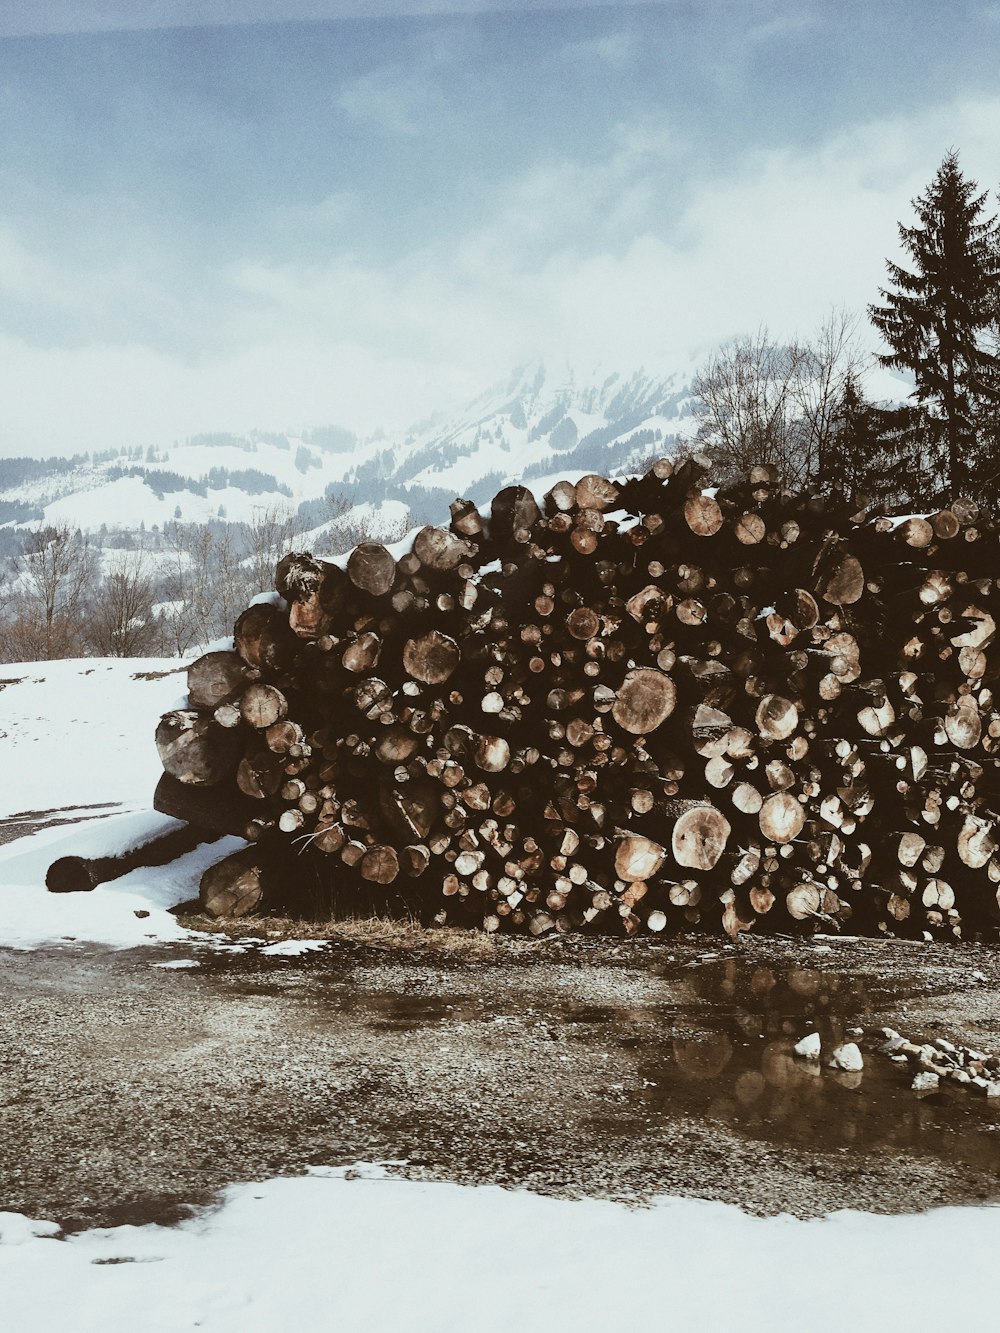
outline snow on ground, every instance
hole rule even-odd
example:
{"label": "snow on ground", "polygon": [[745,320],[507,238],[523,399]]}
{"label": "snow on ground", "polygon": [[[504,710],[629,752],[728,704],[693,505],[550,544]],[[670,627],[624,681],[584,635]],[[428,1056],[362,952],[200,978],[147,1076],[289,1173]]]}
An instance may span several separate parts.
{"label": "snow on ground", "polygon": [[699,1333],[807,1329],[811,1333],[951,1328],[960,1306],[989,1318],[995,1249],[1000,1243],[1000,1209],[955,1209],[891,1218],[844,1212],[807,1222],[784,1216],[756,1219],[727,1204],[668,1198],[645,1210],[597,1200],[568,1201],[497,1188],[403,1181],[376,1167],[356,1166],[229,1188],[222,1209],[173,1228],[127,1226],[53,1239],[53,1225],[0,1213],[0,1283],[8,1327],[50,1333],[166,1333],[198,1327],[208,1333],[385,1333],[512,1333],[695,1330]]}
{"label": "snow on ground", "polygon": [[[184,665],[176,659],[79,659],[0,666],[0,739],[4,761],[0,773],[0,821],[22,812],[50,811],[53,820],[74,815],[86,822],[51,826],[0,847],[0,946],[29,949],[70,940],[103,943],[118,948],[187,936],[167,909],[197,896],[199,876],[207,866],[245,843],[234,837],[207,844],[167,865],[140,870],[86,893],[50,894],[43,883],[47,866],[60,855],[109,855],[179,826],[178,821],[151,811],[153,792],[162,772],[153,737],[161,712],[186,701]],[[86,806],[105,806],[96,817]]]}
{"label": "snow on ground", "polygon": [[93,659],[0,665],[0,738],[4,762],[0,768],[0,819],[22,812],[107,802],[120,803],[131,809],[148,809],[161,769],[153,737],[161,713],[176,705],[186,689],[184,666],[178,659]]}
{"label": "snow on ground", "polygon": [[0,947],[28,950],[49,944],[94,943],[120,948],[199,937],[181,927],[168,909],[197,897],[200,876],[208,866],[246,845],[242,839],[230,837],[202,845],[164,866],[141,868],[88,892],[50,893],[45,888],[45,871],[55,858],[70,855],[105,855],[133,842],[137,820],[160,826],[163,833],[179,826],[178,821],[156,814],[142,812],[91,820],[81,827],[62,825],[0,847]]}

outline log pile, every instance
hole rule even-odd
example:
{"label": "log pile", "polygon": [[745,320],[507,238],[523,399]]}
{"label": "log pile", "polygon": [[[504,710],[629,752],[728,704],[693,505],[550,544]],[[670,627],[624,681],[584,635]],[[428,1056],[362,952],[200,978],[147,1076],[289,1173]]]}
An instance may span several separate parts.
{"label": "log pile", "polygon": [[[169,787],[185,801],[158,800],[159,808],[216,827],[220,809],[274,865],[326,867],[330,886],[400,890],[436,921],[480,921],[488,931],[513,927],[539,935],[585,928],[659,932],[675,926],[708,929],[836,929],[850,916],[853,930],[955,936],[992,929],[1000,916],[1000,705],[995,699],[998,536],[969,502],[904,522],[840,502],[786,492],[766,467],[717,492],[701,490],[705,459],[660,460],[646,474],[617,484],[597,476],[556,484],[540,504],[524,487],[503,489],[487,513],[455,500],[449,527],[423,527],[401,555],[365,542],[339,563],[293,553],[277,565],[277,597],[251,605],[236,622],[233,652],[211,652],[189,668],[190,708],[165,715],[156,736]],[[206,889],[212,902],[258,905],[252,849]]]}

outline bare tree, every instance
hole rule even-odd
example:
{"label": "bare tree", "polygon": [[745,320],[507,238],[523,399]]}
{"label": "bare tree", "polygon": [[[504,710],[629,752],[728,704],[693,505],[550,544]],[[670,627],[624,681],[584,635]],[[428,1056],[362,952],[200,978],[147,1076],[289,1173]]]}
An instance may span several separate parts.
{"label": "bare tree", "polygon": [[806,434],[807,464],[806,480],[822,487],[838,481],[833,445],[840,432],[845,392],[850,384],[856,390],[861,377],[862,359],[858,344],[859,319],[841,307],[832,311],[811,340],[800,345],[800,353],[796,360],[796,374],[792,389],[793,400]]}
{"label": "bare tree", "polygon": [[83,651],[86,605],[96,574],[95,552],[81,531],[64,524],[40,529],[29,537],[23,555],[15,560],[8,602],[8,618],[2,649],[7,660],[41,660],[70,656]]}
{"label": "bare tree", "polygon": [[755,466],[767,464],[777,468],[782,485],[801,487],[816,483],[824,475],[845,384],[858,365],[855,320],[842,311],[834,311],[812,341],[796,340],[787,344],[774,341],[765,327],[725,344],[696,375],[693,385],[699,423],[695,442],[713,458],[723,478],[743,474]]}
{"label": "bare tree", "polygon": [[110,552],[111,561],[87,619],[87,637],[93,649],[103,656],[132,657],[154,652],[160,639],[160,626],[154,613],[155,579],[147,553],[141,550]]}

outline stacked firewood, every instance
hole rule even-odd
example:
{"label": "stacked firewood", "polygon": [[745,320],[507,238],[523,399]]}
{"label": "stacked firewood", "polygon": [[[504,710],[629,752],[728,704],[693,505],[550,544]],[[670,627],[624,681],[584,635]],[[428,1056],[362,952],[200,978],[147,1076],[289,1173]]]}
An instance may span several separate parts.
{"label": "stacked firewood", "polygon": [[993,697],[999,539],[970,502],[907,520],[781,489],[767,467],[717,492],[700,488],[707,462],[699,457],[659,461],[643,476],[616,483],[597,476],[556,484],[540,504],[521,486],[500,491],[487,514],[456,500],[448,528],[423,527],[401,555],[365,542],[339,563],[293,553],[277,565],[277,595],[249,607],[235,624],[234,651],[208,653],[189,668],[190,708],[165,715],[156,734],[168,790],[159,807],[210,824],[222,809],[254,845],[206,875],[202,902],[214,913],[253,910],[267,896],[261,865],[324,866],[338,891],[393,885],[438,921],[469,920],[541,934],[588,927],[633,933],[681,927],[840,929],[952,935],[989,929],[1000,919],[1000,710]]}

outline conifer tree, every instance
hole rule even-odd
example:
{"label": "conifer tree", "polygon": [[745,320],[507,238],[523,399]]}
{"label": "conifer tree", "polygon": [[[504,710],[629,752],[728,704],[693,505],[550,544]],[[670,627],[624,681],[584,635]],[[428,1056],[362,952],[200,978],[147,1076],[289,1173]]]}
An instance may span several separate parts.
{"label": "conifer tree", "polygon": [[982,441],[980,427],[984,413],[995,412],[1000,402],[1000,361],[996,354],[996,333],[1000,316],[1000,228],[996,217],[984,215],[985,193],[977,194],[977,183],[963,177],[954,150],[946,156],[928,189],[912,201],[918,225],[898,227],[903,247],[913,262],[913,272],[889,260],[887,266],[892,286],[879,291],[885,303],[868,307],[871,319],[891,350],[878,358],[883,366],[910,371],[916,379],[910,405],[899,412],[897,438],[904,447],[899,459],[902,471],[932,466],[945,490],[954,496],[975,479]]}

